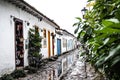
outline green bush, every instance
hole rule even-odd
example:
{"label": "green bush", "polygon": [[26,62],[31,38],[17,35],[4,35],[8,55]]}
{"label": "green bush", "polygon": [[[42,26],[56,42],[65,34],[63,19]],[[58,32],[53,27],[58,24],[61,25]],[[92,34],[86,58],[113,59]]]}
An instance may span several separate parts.
{"label": "green bush", "polygon": [[11,73],[11,76],[14,78],[26,77],[26,72],[25,74],[24,70],[15,70],[15,71]]}
{"label": "green bush", "polygon": [[39,62],[42,58],[42,54],[40,53],[41,49],[41,41],[42,39],[39,33],[38,25],[37,27],[35,24],[34,28],[30,28],[29,33],[29,45],[28,54],[28,58],[29,66],[34,67],[38,67],[40,62]]}
{"label": "green bush", "polygon": [[28,74],[32,74],[37,72],[37,68],[31,67],[29,67],[28,70],[27,74],[28,72]]}
{"label": "green bush", "polygon": [[14,80],[14,78],[9,74],[4,74],[0,79],[1,80]]}
{"label": "green bush", "polygon": [[24,68],[24,70],[28,70],[27,73],[30,74],[36,73],[38,69],[34,67],[28,66]]}

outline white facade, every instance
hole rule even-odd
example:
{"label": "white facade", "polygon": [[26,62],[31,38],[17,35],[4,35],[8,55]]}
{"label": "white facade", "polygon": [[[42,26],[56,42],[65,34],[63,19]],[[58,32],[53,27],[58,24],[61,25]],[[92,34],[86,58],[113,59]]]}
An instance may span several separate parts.
{"label": "white facade", "polygon": [[[42,21],[40,25],[41,25],[42,29],[46,29],[46,41],[48,41],[48,32],[49,30],[51,35],[51,33],[55,33],[55,28],[47,23]],[[48,42],[45,44],[47,44],[45,48],[43,45],[43,39],[42,42],[42,46],[40,54],[41,52],[44,56],[44,58],[48,58]],[[52,53],[52,48],[53,50],[52,45],[52,37],[50,37],[50,47],[51,53],[50,51],[51,55],[52,56],[53,56]]]}
{"label": "white facade", "polygon": [[[29,28],[31,28],[35,25],[39,27],[41,29],[46,29],[46,41],[48,41],[48,32],[49,30],[51,35],[51,33],[55,33],[55,27],[51,25],[51,23],[45,19],[44,17],[42,21],[41,21],[36,17],[25,11],[20,8],[19,8],[14,5],[3,0],[0,0],[0,29],[1,27],[0,32],[0,53],[1,51],[0,55],[1,59],[0,57],[0,75],[4,74],[5,73],[9,73],[15,69],[16,68],[15,65],[15,23],[13,19],[14,19],[14,17],[19,19],[23,21],[23,30],[24,46],[24,66],[27,66],[28,64],[28,58],[27,60],[28,53],[28,49],[25,49],[25,44],[29,43],[25,41],[29,40],[28,39],[28,32]],[[48,56],[48,45],[44,48],[42,46],[41,52],[44,56],[44,58],[47,58]],[[50,43],[52,43],[52,38],[50,35]],[[51,51],[52,54],[52,45],[50,45]],[[27,22],[31,23],[29,24],[31,25],[27,25]],[[41,36],[43,36],[42,32],[41,31]],[[46,43],[48,44],[48,42]]]}
{"label": "white facade", "polygon": [[[24,66],[28,66],[28,48],[26,48],[26,45],[28,45],[28,33],[29,29],[36,25],[37,26],[39,27],[40,36],[44,37],[43,38],[42,41],[42,45],[41,52],[44,57],[42,58],[48,58],[55,55],[58,55],[58,47],[59,47],[61,51],[60,54],[70,50],[74,49],[75,42],[76,40],[74,36],[67,32],[63,30],[61,35],[56,33],[56,27],[58,30],[59,28],[59,26],[51,20],[42,14],[33,9],[30,8],[32,7],[22,1],[18,0],[13,0],[13,2],[16,1],[16,2],[19,1],[23,7],[23,8],[18,8],[21,6],[16,6],[19,4],[13,4],[9,2],[7,1],[9,0],[0,0],[0,35],[0,58],[0,77],[3,74],[7,73],[11,73],[12,71],[16,69],[16,49],[16,25],[14,19],[16,18],[22,21],[23,35],[23,52]],[[22,9],[24,8],[24,6],[33,11],[30,12],[29,11]],[[33,13],[38,13],[42,18],[42,20],[41,20],[36,16],[39,16]],[[44,30],[46,33],[46,38],[44,35]],[[60,42],[59,46],[58,44],[58,39]],[[53,34],[54,36],[56,34],[56,35],[53,39]],[[12,3],[12,0],[11,1]]]}
{"label": "white facade", "polygon": [[76,37],[71,34],[65,30],[60,29],[62,30],[58,31],[58,34],[57,32],[56,37],[55,42],[56,40],[55,45],[56,43],[55,47],[56,45],[55,50],[57,56],[58,54],[57,47],[58,49],[57,45],[58,47],[57,42],[57,39],[60,39],[61,41],[61,46],[58,46],[61,47],[61,54],[68,51],[72,50],[76,48],[76,44],[77,40]]}

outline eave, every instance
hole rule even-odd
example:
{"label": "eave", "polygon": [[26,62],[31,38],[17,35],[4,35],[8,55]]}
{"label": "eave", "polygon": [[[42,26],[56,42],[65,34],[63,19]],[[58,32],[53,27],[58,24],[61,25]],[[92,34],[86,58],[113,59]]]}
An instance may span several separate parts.
{"label": "eave", "polygon": [[61,27],[52,20],[40,12],[32,6],[28,4],[28,3],[23,0],[3,0],[6,1],[18,7],[32,15],[38,18],[38,19],[42,19],[41,18],[45,20],[47,20],[47,22],[51,23],[51,26],[52,24],[55,28],[59,28]]}

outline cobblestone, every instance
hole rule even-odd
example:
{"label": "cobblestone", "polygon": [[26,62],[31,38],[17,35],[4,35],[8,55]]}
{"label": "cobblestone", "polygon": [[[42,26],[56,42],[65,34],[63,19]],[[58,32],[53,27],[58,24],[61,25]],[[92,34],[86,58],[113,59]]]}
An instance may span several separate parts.
{"label": "cobblestone", "polygon": [[[75,59],[77,54],[78,54],[78,50],[74,50],[72,51],[71,51],[67,53],[62,55],[55,61],[50,61],[44,66],[39,70],[38,69],[37,73],[29,75],[27,75],[27,77],[16,79],[19,80],[59,80],[59,77],[62,75],[63,69],[61,69],[61,66],[63,68],[62,65],[63,67],[63,62],[62,64],[63,60],[70,59],[67,57],[69,57],[73,56],[71,57]],[[74,62],[70,63],[71,64]],[[62,70],[59,70],[60,69]]]}
{"label": "cobblestone", "polygon": [[[56,61],[51,61],[47,63],[44,67],[37,71],[37,73],[30,75],[26,75],[28,76],[24,78],[20,78],[16,80],[104,80],[99,74],[95,72],[94,68],[91,67],[90,64],[87,63],[86,65],[87,65],[86,69],[87,69],[85,73],[85,68],[84,64],[85,65],[81,58],[78,59],[77,56],[79,54],[79,50],[75,50],[73,51],[72,51],[59,57]],[[67,68],[65,67],[64,66],[64,63],[61,63],[66,60],[68,62],[69,58],[67,57],[71,57],[71,55],[75,57],[73,57],[74,59],[73,61],[75,62],[70,63],[73,65],[68,65],[70,62],[68,63],[67,64]],[[62,66],[64,67],[61,67],[65,69],[59,70],[60,69],[61,69],[60,65],[61,66]]]}
{"label": "cobblestone", "polygon": [[86,63],[86,72],[85,69],[85,64],[82,60],[82,58],[79,58],[79,59],[75,61],[75,62],[71,67],[66,73],[66,74],[63,75],[60,80],[105,80],[102,75],[101,75],[97,72],[95,72],[95,69],[88,63]]}

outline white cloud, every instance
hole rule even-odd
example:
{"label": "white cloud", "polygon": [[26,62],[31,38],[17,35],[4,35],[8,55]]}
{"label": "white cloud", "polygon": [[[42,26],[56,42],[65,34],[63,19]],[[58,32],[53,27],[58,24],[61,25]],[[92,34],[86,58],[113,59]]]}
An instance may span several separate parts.
{"label": "white cloud", "polygon": [[24,0],[27,2],[38,10],[45,15],[56,22],[60,27],[61,25],[61,28],[65,29],[72,33],[73,34],[75,28],[71,26],[76,22],[75,17],[81,17],[81,10],[85,5],[86,7],[86,0]]}

